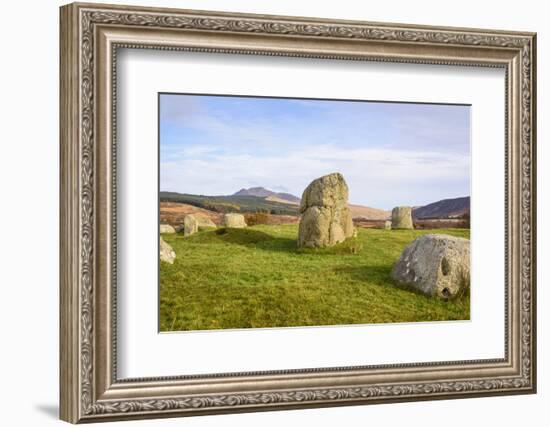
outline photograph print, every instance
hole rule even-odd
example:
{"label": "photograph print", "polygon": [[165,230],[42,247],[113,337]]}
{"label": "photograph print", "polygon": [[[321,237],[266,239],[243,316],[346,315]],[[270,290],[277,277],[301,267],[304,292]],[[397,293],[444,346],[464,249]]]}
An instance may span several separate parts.
{"label": "photograph print", "polygon": [[159,119],[159,328],[160,332],[237,329],[297,327],[470,320],[470,105],[195,94],[160,93],[158,97]]}

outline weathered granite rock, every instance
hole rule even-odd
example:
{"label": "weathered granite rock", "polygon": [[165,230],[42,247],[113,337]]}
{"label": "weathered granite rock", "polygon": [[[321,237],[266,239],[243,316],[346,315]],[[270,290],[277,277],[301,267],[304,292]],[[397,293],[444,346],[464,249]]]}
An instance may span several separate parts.
{"label": "weathered granite rock", "polygon": [[199,228],[200,227],[210,227],[214,228],[218,227],[216,225],[209,217],[201,215],[195,215],[196,220],[197,220]]}
{"label": "weathered granite rock", "polygon": [[351,213],[348,207],[348,187],[341,173],[333,173],[313,180],[304,191],[302,196],[300,210],[302,215],[300,221],[299,228],[298,247],[322,247],[331,246],[356,235]]}
{"label": "weathered granite rock", "polygon": [[470,287],[470,240],[446,235],[428,234],[419,237],[405,248],[392,270],[392,277],[399,282],[409,285],[425,294],[445,299],[450,299]]}
{"label": "weathered granite rock", "polygon": [[412,212],[411,207],[401,206],[393,208],[392,212],[391,229],[413,229]]}
{"label": "weathered granite rock", "polygon": [[192,214],[189,214],[184,217],[184,236],[188,236],[194,234],[198,232],[199,223],[196,217]]}
{"label": "weathered granite rock", "polygon": [[160,237],[160,260],[168,263],[173,264],[176,257],[176,253],[170,245],[164,241],[162,237]]}
{"label": "weathered granite rock", "polygon": [[175,228],[168,224],[160,224],[160,234],[169,234],[176,233],[176,232]]}
{"label": "weathered granite rock", "polygon": [[[214,228],[218,227],[216,225],[209,217],[197,214],[190,214],[186,216],[192,215],[195,219],[198,225],[197,232],[201,227],[210,228]],[[179,224],[179,225],[175,227],[176,232],[179,233],[183,232],[185,235],[185,218],[184,219],[184,224]],[[194,231],[189,234],[192,234],[196,232],[197,231]],[[188,223],[190,223],[190,220],[188,220]]]}
{"label": "weathered granite rock", "polygon": [[242,214],[234,213],[227,213],[229,214],[225,214],[223,219],[223,223],[225,227],[234,228],[243,228],[247,226],[244,216]]}
{"label": "weathered granite rock", "polygon": [[389,230],[391,230],[392,226],[392,225],[391,221],[388,220],[384,222],[384,229]]}

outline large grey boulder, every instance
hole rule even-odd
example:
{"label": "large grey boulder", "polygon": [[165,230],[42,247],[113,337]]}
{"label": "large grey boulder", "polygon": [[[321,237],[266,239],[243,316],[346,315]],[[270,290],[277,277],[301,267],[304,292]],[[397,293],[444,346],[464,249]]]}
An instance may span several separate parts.
{"label": "large grey boulder", "polygon": [[354,236],[355,232],[351,212],[348,207],[348,187],[341,173],[332,173],[312,181],[304,191],[302,196],[300,209],[301,215],[299,229],[298,246],[311,248],[331,246]]}
{"label": "large grey boulder", "polygon": [[170,245],[164,241],[162,237],[160,237],[160,260],[164,262],[166,262],[170,264],[173,264],[176,257],[176,253]]}
{"label": "large grey boulder", "polygon": [[234,228],[243,228],[247,226],[244,216],[242,214],[234,213],[228,213],[226,214],[225,214],[223,219],[223,223],[225,227]]}
{"label": "large grey boulder", "polygon": [[176,233],[176,232],[175,228],[168,224],[160,224],[160,234],[169,234]]}
{"label": "large grey boulder", "polygon": [[199,223],[196,217],[192,214],[189,214],[184,217],[184,236],[188,236],[194,234],[198,231]]}
{"label": "large grey boulder", "polygon": [[427,295],[434,296],[444,299],[450,299],[470,287],[470,240],[446,235],[428,234],[419,237],[405,248],[392,270],[392,276],[395,280],[408,285]]}
{"label": "large grey boulder", "polygon": [[391,227],[393,229],[413,229],[412,212],[412,207],[401,206],[393,208],[392,212]]}

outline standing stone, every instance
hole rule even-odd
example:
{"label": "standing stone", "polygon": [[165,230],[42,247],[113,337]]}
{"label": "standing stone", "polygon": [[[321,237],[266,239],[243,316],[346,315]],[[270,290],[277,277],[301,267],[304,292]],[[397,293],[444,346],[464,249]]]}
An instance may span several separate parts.
{"label": "standing stone", "polygon": [[175,228],[168,224],[160,224],[160,234],[169,234],[176,233],[176,232]]}
{"label": "standing stone", "polygon": [[393,208],[392,212],[391,229],[413,229],[412,212],[411,207],[400,206],[402,207],[397,207]]}
{"label": "standing stone", "polygon": [[234,228],[243,228],[247,226],[244,216],[242,214],[234,213],[227,213],[229,214],[225,214],[223,219],[223,223],[225,227]]}
{"label": "standing stone", "polygon": [[348,187],[341,173],[333,173],[312,181],[304,191],[302,196],[300,210],[302,215],[300,220],[299,229],[298,246],[311,248],[331,246],[356,235],[351,213],[348,207]]}
{"label": "standing stone", "polygon": [[[192,234],[198,231],[200,227],[211,228],[217,228],[216,224],[212,221],[209,217],[197,214],[188,214],[184,219],[184,224],[180,224],[174,228],[178,234],[182,232],[185,234]],[[197,230],[193,231],[193,227],[191,224],[191,219],[187,220],[188,222],[189,229],[188,233],[185,233],[185,218],[190,216],[194,217],[197,223]]]}
{"label": "standing stone", "polygon": [[197,233],[198,231],[199,224],[196,218],[193,214],[189,214],[184,217],[184,236],[188,236]]}
{"label": "standing stone", "polygon": [[176,253],[170,245],[164,241],[162,237],[160,237],[160,260],[164,262],[166,262],[170,264],[173,264],[176,257]]}
{"label": "standing stone", "polygon": [[446,235],[428,234],[419,237],[406,247],[392,270],[392,276],[395,280],[408,285],[427,295],[434,296],[444,299],[450,299],[470,287],[470,240]]}
{"label": "standing stone", "polygon": [[384,223],[384,229],[389,230],[391,230],[392,226],[392,225],[391,221],[387,220]]}
{"label": "standing stone", "polygon": [[216,225],[209,217],[201,215],[196,215],[195,217],[198,223],[198,227],[209,227],[214,228],[218,227]]}

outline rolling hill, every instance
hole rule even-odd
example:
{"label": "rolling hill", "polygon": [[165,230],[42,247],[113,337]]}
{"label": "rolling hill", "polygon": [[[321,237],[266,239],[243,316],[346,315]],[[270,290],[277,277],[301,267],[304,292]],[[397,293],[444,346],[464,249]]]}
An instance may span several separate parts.
{"label": "rolling hill", "polygon": [[[277,215],[283,215],[300,216],[299,207],[300,199],[292,194],[274,192],[262,187],[255,187],[247,189],[242,189],[232,195],[210,196],[160,191],[160,201],[184,204],[190,205],[216,213],[227,213],[231,212],[250,213],[262,212]],[[413,208],[412,214],[414,219],[435,219],[458,218],[470,213],[470,196],[451,199],[445,199],[423,206]],[[386,220],[392,216],[390,211],[370,207],[362,205],[348,204],[353,218],[369,220]]]}
{"label": "rolling hill", "polygon": [[264,198],[267,199],[265,200],[276,202],[294,205],[300,205],[300,201],[296,202],[283,199],[276,196],[269,196]]}
{"label": "rolling hill", "polygon": [[348,206],[351,212],[353,218],[357,219],[362,218],[370,220],[387,220],[391,218],[391,212],[384,210],[365,206],[361,205],[349,204]]}
{"label": "rolling hill", "polygon": [[[192,194],[187,194],[164,191],[160,191],[160,202],[182,203],[194,206],[211,211],[220,213],[235,212],[247,213],[264,212],[276,215],[292,215],[296,216],[300,215],[300,198],[288,193],[279,193],[267,189],[263,187],[254,187],[250,188],[242,188],[234,194],[226,196],[207,196]],[[351,204],[349,206],[353,218],[357,218],[373,220],[384,220],[390,218],[391,212],[366,206]]]}
{"label": "rolling hill", "polygon": [[[221,196],[209,196],[188,194],[184,194],[173,192],[160,192],[160,202],[165,203],[170,202],[191,205],[203,209],[219,213],[237,212],[246,213],[264,212],[279,215],[289,215],[298,216],[300,199],[297,197],[287,193],[276,193],[261,187],[254,187],[256,188],[242,189],[233,195]],[[354,218],[360,218],[374,220],[380,220],[389,219],[391,213],[387,211],[360,205],[350,204],[349,207]]]}
{"label": "rolling hill", "polygon": [[263,187],[253,187],[246,189],[244,188],[233,194],[233,196],[254,196],[264,198],[268,200],[282,203],[299,204],[301,199],[298,197],[288,193],[278,192],[274,192]]}
{"label": "rolling hill", "polygon": [[261,197],[250,195],[211,196],[187,194],[182,194],[174,192],[166,192],[160,191],[160,202],[167,202],[183,203],[216,212],[223,213],[235,212],[246,213],[264,212],[272,214],[283,215],[299,215],[299,206],[286,202],[285,203],[269,200],[265,197]]}
{"label": "rolling hill", "polygon": [[218,225],[222,223],[223,214],[191,205],[182,203],[166,202],[160,202],[160,223],[174,225],[183,224],[185,216],[190,214],[209,219]]}
{"label": "rolling hill", "polygon": [[414,219],[450,218],[457,218],[470,213],[470,196],[466,197],[463,197],[451,199],[445,199],[420,207],[414,208],[412,214]]}

